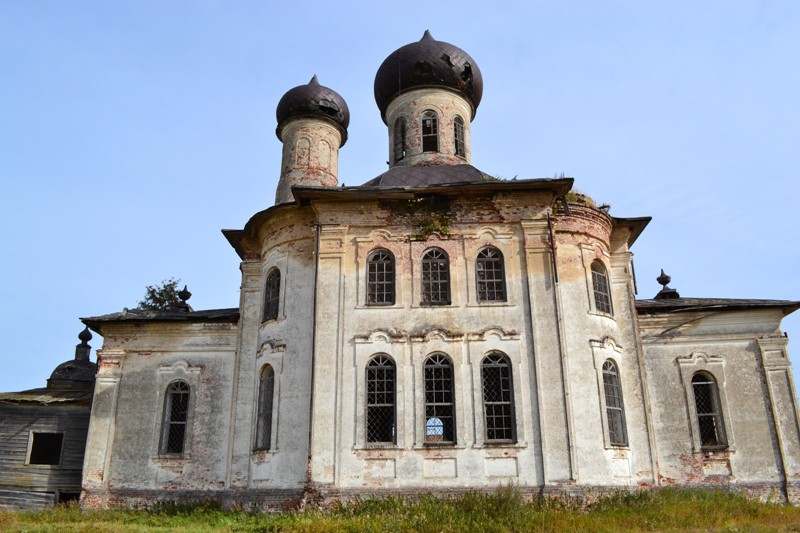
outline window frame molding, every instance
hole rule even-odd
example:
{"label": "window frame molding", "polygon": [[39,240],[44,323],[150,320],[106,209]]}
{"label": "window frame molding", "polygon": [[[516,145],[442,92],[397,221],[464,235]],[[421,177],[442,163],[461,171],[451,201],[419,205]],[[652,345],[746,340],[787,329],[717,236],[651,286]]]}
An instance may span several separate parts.
{"label": "window frame molding", "polygon": [[[420,131],[420,145],[421,153],[441,153],[441,118],[443,115],[438,111],[432,108],[428,107],[423,109],[419,116]],[[427,134],[424,133],[425,128],[424,123],[427,114],[433,114],[435,119],[435,133]],[[431,138],[435,138],[436,144],[435,149],[425,149],[425,141],[426,137]]]}
{"label": "window frame molding", "polygon": [[[369,236],[355,238],[357,249],[355,256],[355,265],[358,273],[356,285],[357,296],[354,305],[355,309],[369,309],[376,313],[380,310],[404,308],[407,299],[413,290],[413,276],[399,276],[398,272],[401,266],[407,262],[408,245],[385,229],[372,230]],[[378,249],[384,249],[391,253],[395,261],[395,302],[391,305],[367,305],[367,287],[368,283],[367,272],[369,254]]]}
{"label": "window frame molding", "polygon": [[[276,247],[269,250],[261,264],[260,273],[258,277],[259,305],[259,323],[260,327],[285,320],[286,316],[286,299],[287,289],[290,272],[286,251],[280,247]],[[264,314],[265,309],[266,287],[267,276],[273,269],[277,269],[281,275],[278,302],[278,310],[276,318],[265,320]]]}
{"label": "window frame molding", "polygon": [[[398,298],[397,295],[398,292],[397,273],[398,272],[396,255],[388,248],[383,246],[376,246],[367,253],[365,260],[364,277],[365,275],[365,293],[363,303],[363,307],[394,307],[397,303]],[[392,272],[391,295],[391,303],[369,303],[370,291],[370,271],[371,259],[376,253],[386,252],[391,256]]]}
{"label": "window frame molding", "polygon": [[[462,417],[458,411],[460,403],[459,393],[457,392],[463,387],[459,387],[460,377],[456,371],[456,366],[453,357],[448,353],[442,350],[432,350],[421,359],[420,366],[421,401],[420,408],[420,430],[421,437],[418,444],[423,448],[455,448],[459,446],[459,439],[460,435],[459,426],[459,421]],[[441,355],[448,361],[451,372],[450,380],[451,384],[450,390],[452,399],[451,403],[452,415],[452,429],[453,437],[452,441],[442,441],[440,442],[427,440],[427,411],[428,403],[426,399],[427,392],[426,385],[425,370],[428,362],[433,356]]]}
{"label": "window frame molding", "polygon": [[[628,408],[625,391],[625,380],[623,376],[623,347],[617,344],[611,336],[606,336],[601,339],[594,339],[590,340],[593,356],[593,361],[596,377],[599,412],[602,428],[604,448],[608,450],[629,450],[631,446],[631,434],[629,429]],[[627,442],[623,445],[611,442],[605,395],[605,388],[603,373],[603,366],[606,361],[610,361],[616,366],[621,396],[625,436]]]}
{"label": "window frame molding", "polygon": [[[412,386],[409,390],[405,385],[405,378],[408,362],[408,343],[406,338],[398,338],[387,330],[375,330],[364,336],[359,336],[354,339],[355,346],[353,384],[355,396],[355,405],[352,422],[355,429],[353,433],[354,440],[352,445],[354,450],[394,450],[403,448],[413,441],[407,433],[407,428],[413,427],[413,417],[416,410],[409,395],[414,395],[413,386],[414,376],[411,377]],[[384,354],[391,358],[395,365],[395,443],[367,443],[366,420],[366,366],[377,354]]]}
{"label": "window frame molding", "polygon": [[[453,263],[451,259],[451,253],[441,246],[427,243],[418,257],[419,265],[419,276],[418,285],[419,292],[417,301],[419,307],[431,308],[457,305],[453,296],[454,290],[454,286]],[[447,301],[425,302],[424,276],[424,268],[426,256],[435,250],[438,250],[446,256],[447,262]]]}
{"label": "window frame molding", "polygon": [[[508,278],[505,257],[505,255],[499,247],[489,244],[480,247],[474,254],[473,267],[474,271],[475,291],[475,300],[478,306],[505,305],[509,303]],[[502,276],[503,296],[503,300],[480,300],[480,285],[481,281],[478,274],[478,265],[479,255],[483,252],[491,249],[496,250],[499,255],[500,271]]]}
{"label": "window frame molding", "polygon": [[[178,378],[170,381],[164,389],[161,413],[160,435],[159,442],[159,455],[165,457],[183,457],[187,452],[187,448],[191,445],[188,438],[190,421],[193,408],[193,398],[197,393],[193,394],[193,387],[184,379]],[[185,384],[187,388],[186,394],[188,396],[181,451],[177,452],[172,452],[167,449],[169,445],[168,441],[169,437],[170,429],[173,423],[172,416],[172,411],[171,390],[173,386],[180,383]],[[169,407],[167,404],[167,397],[170,397]]]}
{"label": "window frame molding", "polygon": [[[30,429],[29,432],[27,446],[24,462],[25,467],[39,468],[64,469],[64,454],[67,440],[67,430]],[[30,462],[33,449],[34,439],[34,434],[61,434],[61,444],[58,461],[57,463],[32,463]]]}
{"label": "window frame molding", "polygon": [[[613,280],[611,274],[611,255],[601,243],[597,242],[591,244],[580,244],[581,257],[585,272],[585,279],[588,302],[588,308],[587,313],[591,315],[603,317],[616,321],[614,311],[615,303],[613,284]],[[609,288],[609,296],[611,304],[612,313],[608,313],[598,310],[595,299],[594,288],[594,282],[591,267],[594,261],[599,261],[605,269]]]}
{"label": "window frame molding", "polygon": [[[277,441],[275,427],[277,408],[276,410],[277,373],[275,367],[268,362],[265,361],[260,364],[260,369],[257,374],[258,384],[256,398],[256,417],[255,419],[252,452],[256,453],[260,452],[267,453],[275,451],[274,444]],[[272,372],[271,398],[269,414],[269,437],[265,447],[259,447],[259,429],[262,422],[261,414],[263,374],[269,368]]]}
{"label": "window frame molding", "polygon": [[[268,269],[263,283],[262,302],[262,310],[261,323],[264,323],[277,320],[281,318],[281,301],[284,291],[284,277],[280,269],[276,266],[273,266]],[[277,295],[275,299],[275,315],[267,317],[267,292],[270,279],[277,272],[278,280]]]}
{"label": "window frame molding", "polygon": [[[466,128],[464,119],[459,114],[454,115],[452,120],[453,126],[453,143],[454,155],[467,161],[467,155]],[[463,153],[459,153],[459,140],[460,140],[460,147]],[[461,139],[459,137],[459,125],[460,129]]]}
{"label": "window frame molding", "polygon": [[[701,351],[695,351],[688,355],[677,358],[680,375],[683,385],[692,451],[696,453],[713,453],[723,451],[732,452],[736,450],[733,422],[728,404],[726,391],[725,358],[719,355],[710,355]],[[693,377],[699,372],[703,372],[712,376],[716,382],[720,410],[727,443],[725,446],[704,447],[701,441],[699,423],[693,386]]]}
{"label": "window frame molding", "polygon": [[[152,435],[152,458],[158,461],[172,461],[177,460],[184,461],[190,459],[193,440],[193,429],[195,417],[195,408],[198,395],[201,391],[199,385],[200,381],[201,367],[191,365],[184,359],[178,359],[169,363],[165,363],[158,367],[155,380],[157,389],[156,402],[156,408],[152,411],[157,414],[153,418],[154,425]],[[162,451],[162,441],[166,394],[168,385],[177,381],[183,381],[187,383],[190,389],[186,428],[184,438],[184,448],[182,453],[166,453]]]}
{"label": "window frame molding", "polygon": [[[364,394],[362,395],[364,415],[363,416],[363,444],[364,448],[372,449],[377,448],[396,448],[399,436],[398,405],[398,383],[399,371],[397,361],[388,352],[374,352],[365,362],[362,374],[363,378]],[[394,433],[393,441],[369,441],[369,408],[370,406],[368,398],[368,370],[372,361],[381,356],[386,357],[392,363],[392,367],[394,371],[393,382],[393,411]]]}
{"label": "window frame molding", "polygon": [[[392,126],[392,161],[394,165],[406,159],[408,155],[409,148],[408,144],[408,119],[403,115],[396,117]],[[402,138],[398,140],[398,126],[403,125],[399,128],[402,134]],[[398,153],[401,153],[401,157],[397,157]]]}
{"label": "window frame molding", "polygon": [[[478,377],[480,385],[479,393],[476,393],[476,400],[480,402],[481,422],[481,430],[479,434],[483,446],[489,447],[516,446],[519,442],[519,432],[520,426],[517,414],[517,403],[516,372],[514,372],[514,363],[508,354],[498,349],[491,349],[483,354],[478,361]],[[488,439],[488,431],[486,405],[484,378],[484,363],[488,357],[495,354],[502,357],[507,365],[510,373],[510,391],[511,395],[510,406],[510,416],[512,424],[511,430],[512,434],[511,439]]]}

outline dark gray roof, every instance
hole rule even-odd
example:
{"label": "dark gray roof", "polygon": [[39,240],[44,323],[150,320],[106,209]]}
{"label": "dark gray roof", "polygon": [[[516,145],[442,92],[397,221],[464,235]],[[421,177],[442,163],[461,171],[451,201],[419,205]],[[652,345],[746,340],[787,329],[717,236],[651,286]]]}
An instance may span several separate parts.
{"label": "dark gray roof", "polygon": [[181,321],[192,322],[239,322],[239,308],[227,308],[225,309],[218,309],[194,311],[159,311],[135,309],[131,310],[125,309],[121,312],[93,317],[80,318],[82,322],[96,331],[98,326],[103,323],[122,322],[128,321],[135,322]]}
{"label": "dark gray roof", "polygon": [[645,299],[636,301],[636,309],[639,314],[651,314],[690,311],[735,310],[767,308],[775,308],[782,309],[788,314],[800,308],[800,301],[752,299],[699,298],[675,298],[671,299]]}
{"label": "dark gray roof", "polygon": [[316,74],[308,84],[295,87],[286,92],[279,102],[276,109],[277,127],[276,133],[280,139],[280,128],[285,121],[293,117],[313,117],[322,118],[336,125],[342,133],[342,147],[347,139],[347,129],[349,125],[350,115],[348,107],[344,99],[335,91],[318,83]]}
{"label": "dark gray roof", "polygon": [[76,389],[78,390],[64,389],[38,388],[19,392],[0,393],[0,402],[13,403],[59,404],[75,402],[87,402],[92,400],[93,393],[93,389]]}
{"label": "dark gray roof", "polygon": [[470,101],[473,107],[473,116],[482,98],[483,84],[481,72],[474,60],[463,50],[449,43],[435,40],[427,30],[421,40],[401,47],[387,57],[379,68],[374,83],[374,95],[382,117],[385,122],[385,112],[390,102],[398,95],[420,87],[442,87],[461,93]]}
{"label": "dark gray roof", "polygon": [[395,166],[382,174],[365,183],[362,187],[380,187],[384,188],[403,187],[423,187],[432,185],[481,182],[486,181],[500,181],[468,164],[456,165],[408,166]]}

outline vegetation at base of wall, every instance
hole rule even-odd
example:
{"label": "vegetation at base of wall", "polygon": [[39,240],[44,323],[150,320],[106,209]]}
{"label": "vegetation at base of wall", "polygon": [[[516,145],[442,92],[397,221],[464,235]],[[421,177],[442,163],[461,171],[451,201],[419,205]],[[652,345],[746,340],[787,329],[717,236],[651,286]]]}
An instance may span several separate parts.
{"label": "vegetation at base of wall", "polygon": [[423,494],[417,499],[392,497],[384,498],[365,498],[351,503],[339,503],[326,510],[315,508],[277,515],[222,510],[214,504],[180,505],[163,505],[150,511],[124,510],[81,511],[75,504],[41,512],[0,512],[0,531],[91,531],[95,532],[196,531],[382,532],[387,531],[449,532],[564,531],[797,531],[800,527],[800,508],[769,503],[761,503],[721,491],[666,489],[656,492],[620,492],[609,495],[589,504],[580,499],[560,498],[543,498],[526,503],[520,491],[512,487],[505,487],[492,494],[474,492],[446,499]]}

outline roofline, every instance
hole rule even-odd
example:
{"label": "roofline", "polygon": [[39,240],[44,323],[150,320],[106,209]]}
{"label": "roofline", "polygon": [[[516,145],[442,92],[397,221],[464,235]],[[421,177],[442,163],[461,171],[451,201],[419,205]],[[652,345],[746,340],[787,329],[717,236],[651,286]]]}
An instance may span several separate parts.
{"label": "roofline", "polygon": [[789,315],[800,308],[800,301],[780,300],[719,299],[709,298],[676,298],[659,300],[652,299],[636,300],[635,305],[638,314],[656,314],[677,313],[687,311],[726,311],[756,309],[780,309],[784,311],[784,316]]}
{"label": "roofline", "polygon": [[344,187],[292,187],[292,192],[297,202],[301,205],[307,205],[313,200],[332,200],[337,201],[360,200],[403,199],[410,199],[420,194],[430,193],[446,195],[450,194],[516,191],[531,191],[552,190],[556,196],[566,195],[571,189],[574,182],[573,178],[538,178],[538,179],[483,181],[433,185],[422,187],[366,187],[362,186]]}
{"label": "roofline", "polygon": [[101,328],[105,324],[126,323],[189,322],[199,322],[238,323],[240,316],[239,308],[216,309],[184,312],[168,311],[137,311],[131,312],[126,309],[121,312],[93,317],[80,318],[81,322],[102,336]]}
{"label": "roofline", "polygon": [[613,224],[619,226],[628,227],[630,230],[630,235],[628,239],[628,248],[632,247],[652,219],[649,215],[644,217],[626,217],[624,218],[612,217]]}

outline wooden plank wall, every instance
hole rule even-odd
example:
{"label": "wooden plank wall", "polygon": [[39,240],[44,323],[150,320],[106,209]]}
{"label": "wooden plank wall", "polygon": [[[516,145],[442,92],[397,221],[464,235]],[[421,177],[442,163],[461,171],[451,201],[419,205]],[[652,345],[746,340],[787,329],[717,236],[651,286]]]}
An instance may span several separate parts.
{"label": "wooden plank wall", "polygon": [[[57,492],[81,492],[81,474],[90,414],[90,405],[24,405],[0,404],[0,508],[39,508],[53,504]],[[61,465],[25,465],[30,432],[64,432]]]}

